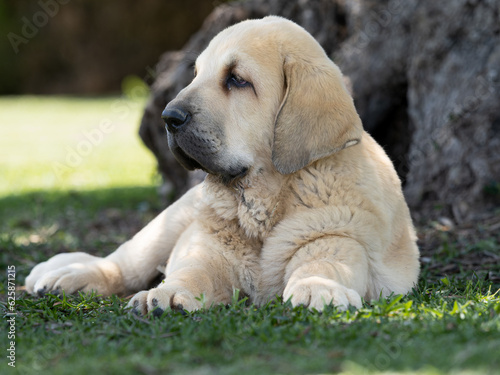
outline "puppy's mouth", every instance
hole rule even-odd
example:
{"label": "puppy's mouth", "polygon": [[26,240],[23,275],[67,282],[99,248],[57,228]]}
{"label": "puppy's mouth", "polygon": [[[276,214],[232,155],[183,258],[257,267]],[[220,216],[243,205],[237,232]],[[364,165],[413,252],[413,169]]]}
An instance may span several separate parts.
{"label": "puppy's mouth", "polygon": [[227,169],[223,169],[208,160],[202,163],[190,156],[177,142],[174,136],[169,132],[167,132],[168,136],[168,143],[171,151],[176,159],[185,169],[190,170],[200,169],[211,175],[219,176],[223,184],[230,185],[248,174],[249,168],[245,166],[233,166]]}
{"label": "puppy's mouth", "polygon": [[190,170],[201,169],[208,173],[203,166],[194,159],[188,156],[184,151],[177,143],[172,135],[168,131],[168,141],[169,147],[175,158],[185,169]]}

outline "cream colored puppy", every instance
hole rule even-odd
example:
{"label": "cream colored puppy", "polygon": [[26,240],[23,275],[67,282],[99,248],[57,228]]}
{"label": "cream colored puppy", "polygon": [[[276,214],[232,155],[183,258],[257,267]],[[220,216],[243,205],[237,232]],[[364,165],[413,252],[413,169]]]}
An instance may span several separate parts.
{"label": "cream colored puppy", "polygon": [[104,259],[81,253],[61,254],[35,267],[25,282],[30,293],[64,290],[68,293],[93,290],[106,295],[114,293],[123,295],[145,289],[158,272],[158,267],[166,264],[166,279],[155,288],[137,293],[129,303],[136,311],[160,313],[169,308],[198,309],[205,305],[230,303],[235,288],[259,305],[277,296],[320,310],[327,304],[361,306],[361,296],[369,300],[394,293],[407,293],[416,283],[419,272],[418,252],[413,225],[393,165],[380,146],[365,132],[339,70],[311,35],[293,22],[277,17],[267,17],[261,20],[244,21],[221,32],[197,59],[194,79],[166,108],[163,114],[167,127],[170,148],[180,163],[189,169],[201,168],[209,173],[206,180],[169,207],[134,237]]}

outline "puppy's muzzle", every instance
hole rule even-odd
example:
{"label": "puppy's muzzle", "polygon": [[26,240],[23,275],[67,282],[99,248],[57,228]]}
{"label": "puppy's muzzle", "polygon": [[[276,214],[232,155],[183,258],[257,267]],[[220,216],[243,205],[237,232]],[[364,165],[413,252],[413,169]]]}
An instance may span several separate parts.
{"label": "puppy's muzzle", "polygon": [[163,119],[169,132],[174,134],[178,131],[183,127],[187,125],[192,117],[190,112],[184,110],[184,109],[177,107],[167,108],[163,111],[162,115],[162,119]]}

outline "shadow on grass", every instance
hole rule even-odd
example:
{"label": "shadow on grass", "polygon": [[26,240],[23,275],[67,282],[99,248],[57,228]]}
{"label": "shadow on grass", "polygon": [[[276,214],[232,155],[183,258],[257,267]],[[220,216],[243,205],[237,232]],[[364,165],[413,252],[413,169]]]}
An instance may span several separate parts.
{"label": "shadow on grass", "polygon": [[[496,373],[499,365],[497,350],[500,343],[498,299],[487,292],[491,287],[483,281],[473,282],[448,278],[433,283],[422,278],[419,286],[405,298],[395,296],[368,304],[356,311],[340,312],[330,306],[323,313],[311,312],[302,306],[293,308],[288,304],[279,304],[258,308],[241,302],[186,314],[174,311],[159,319],[140,317],[127,313],[122,307],[126,302],[113,297],[105,299],[80,295],[61,299],[50,295],[40,298],[18,295],[18,349],[18,374],[67,374],[70,367],[73,374],[100,372],[127,374],[193,373],[220,374],[332,373],[342,372],[355,374],[401,372],[425,374],[464,373]],[[61,251],[84,251],[100,255],[108,254],[155,216],[162,207],[154,187],[142,188],[120,188],[75,192],[35,192],[0,199],[0,268],[5,270],[8,265],[16,265],[16,283],[20,286],[33,265]],[[462,246],[466,254],[482,251],[490,253],[498,247],[496,241]],[[428,276],[437,271],[428,267],[438,260],[450,262],[450,254],[437,248],[425,271]],[[5,272],[0,272],[0,303],[5,293]],[[456,240],[451,237],[441,241],[441,248],[448,249]]]}
{"label": "shadow on grass", "polygon": [[135,234],[156,215],[163,207],[155,187],[127,187],[80,191],[38,191],[4,197],[0,198],[0,269],[5,269],[9,265],[16,265],[19,276],[24,280],[31,267],[53,255],[63,252],[83,251],[98,255],[106,255]]}
{"label": "shadow on grass", "polygon": [[45,211],[47,215],[52,215],[59,212],[64,209],[70,208],[94,213],[101,209],[112,207],[123,209],[137,208],[138,205],[145,205],[159,207],[160,203],[157,192],[155,187],[124,187],[79,191],[75,190],[63,191],[49,190],[51,191],[36,191],[23,194],[13,195],[0,198],[0,220],[9,219],[5,216],[18,216],[24,214],[38,214],[39,211]]}

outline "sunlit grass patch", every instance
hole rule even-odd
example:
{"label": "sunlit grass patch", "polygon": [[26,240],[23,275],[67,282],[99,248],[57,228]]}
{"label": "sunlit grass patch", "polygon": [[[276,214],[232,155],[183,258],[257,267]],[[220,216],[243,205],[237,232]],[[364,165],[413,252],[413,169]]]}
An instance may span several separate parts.
{"label": "sunlit grass patch", "polygon": [[0,97],[0,175],[2,179],[0,185],[0,196],[23,193],[30,191],[54,189],[59,190],[77,189],[84,190],[106,187],[141,186],[150,186],[155,173],[156,163],[153,156],[139,140],[138,129],[145,99],[130,100],[124,97],[86,98],[58,97]]}
{"label": "sunlit grass patch", "polygon": [[[260,308],[250,304],[245,300],[234,299],[230,305],[221,305],[194,312],[167,311],[161,318],[139,317],[126,311],[124,307],[127,301],[114,297],[103,299],[91,294],[82,294],[75,296],[46,296],[41,299],[22,298],[17,305],[22,318],[22,329],[38,333],[19,340],[26,347],[42,349],[23,352],[25,361],[19,366],[28,373],[34,373],[32,366],[37,365],[37,371],[65,374],[67,364],[71,364],[75,372],[84,374],[87,369],[103,369],[127,374],[140,373],[165,373],[252,374],[386,373],[453,374],[462,372],[491,373],[500,363],[494,351],[500,344],[500,297],[489,292],[486,284],[466,282],[459,295],[448,298],[449,287],[444,283],[423,288],[406,297],[394,296],[367,303],[360,309],[339,310],[330,305],[321,313],[299,306],[294,308],[287,301],[275,300]],[[56,352],[48,349],[58,347]]]}

